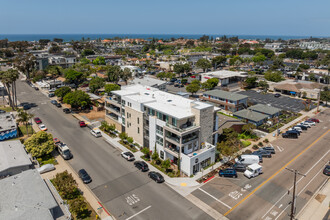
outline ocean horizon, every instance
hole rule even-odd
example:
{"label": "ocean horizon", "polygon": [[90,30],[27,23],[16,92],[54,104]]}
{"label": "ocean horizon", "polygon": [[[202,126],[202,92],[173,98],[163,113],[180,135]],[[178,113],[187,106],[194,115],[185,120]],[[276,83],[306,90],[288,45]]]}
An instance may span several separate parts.
{"label": "ocean horizon", "polygon": [[[48,39],[53,40],[54,38],[58,38],[62,39],[66,42],[73,41],[71,40],[77,41],[83,39],[81,38],[93,40],[100,38],[103,39],[118,37],[123,38],[130,38],[153,39],[151,38],[163,39],[178,38],[182,37],[188,39],[197,39],[204,35],[204,34],[4,34],[0,34],[0,40],[4,39],[8,39],[10,41],[37,41],[41,39]],[[274,40],[281,39],[285,40],[294,39],[306,39],[311,37],[309,36],[294,36],[272,35],[237,35],[215,34],[205,34],[209,36],[214,38],[219,37],[226,35],[228,37],[234,37],[238,36],[239,39],[244,39],[255,40],[257,39],[264,40],[268,38]],[[312,36],[314,37],[325,38],[329,38],[324,36]]]}

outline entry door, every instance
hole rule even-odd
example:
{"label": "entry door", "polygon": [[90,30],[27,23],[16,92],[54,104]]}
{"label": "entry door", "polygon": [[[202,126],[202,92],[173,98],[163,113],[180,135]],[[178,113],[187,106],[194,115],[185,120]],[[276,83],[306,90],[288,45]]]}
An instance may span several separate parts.
{"label": "entry door", "polygon": [[194,174],[198,172],[199,172],[199,163],[193,166],[193,172]]}

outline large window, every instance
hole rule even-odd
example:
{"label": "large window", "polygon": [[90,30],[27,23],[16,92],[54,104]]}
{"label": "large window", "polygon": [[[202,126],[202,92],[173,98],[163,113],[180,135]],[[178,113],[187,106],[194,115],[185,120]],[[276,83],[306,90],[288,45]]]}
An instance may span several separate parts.
{"label": "large window", "polygon": [[156,126],[156,133],[162,135],[163,135],[163,128],[161,126],[157,125]]}
{"label": "large window", "polygon": [[160,145],[163,145],[163,138],[160,137],[156,135],[156,143]]}
{"label": "large window", "polygon": [[177,120],[174,118],[172,118],[172,124],[173,126],[177,126]]}

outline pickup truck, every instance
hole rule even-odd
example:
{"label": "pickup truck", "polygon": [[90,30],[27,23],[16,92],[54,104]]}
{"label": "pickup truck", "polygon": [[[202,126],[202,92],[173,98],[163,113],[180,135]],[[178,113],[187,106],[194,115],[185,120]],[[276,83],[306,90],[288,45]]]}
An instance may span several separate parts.
{"label": "pickup truck", "polygon": [[73,156],[70,150],[66,144],[62,143],[61,143],[57,145],[57,147],[59,154],[64,158],[62,159],[68,160],[72,158]]}

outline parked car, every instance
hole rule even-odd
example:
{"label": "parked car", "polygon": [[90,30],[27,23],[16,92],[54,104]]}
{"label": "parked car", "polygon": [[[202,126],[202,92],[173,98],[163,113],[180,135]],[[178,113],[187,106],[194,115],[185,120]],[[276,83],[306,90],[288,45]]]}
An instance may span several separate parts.
{"label": "parked car", "polygon": [[307,130],[308,128],[309,127],[299,124],[294,126],[295,127],[299,127],[303,130]]}
{"label": "parked car", "polygon": [[275,154],[276,153],[274,147],[268,146],[264,147],[259,149],[270,152],[271,154]]}
{"label": "parked car", "polygon": [[319,123],[320,122],[319,119],[314,118],[310,118],[306,121],[312,121],[316,123]]}
{"label": "parked car", "polygon": [[[257,153],[253,154],[253,153],[250,155],[254,156],[258,156],[258,159],[259,163],[263,163],[263,158],[261,154],[255,154]],[[246,164],[248,165],[252,164],[250,163],[251,164]],[[257,163],[256,161],[255,163]]]}
{"label": "parked car", "polygon": [[330,176],[330,165],[326,165],[323,171],[323,174],[328,175],[326,176]]}
{"label": "parked car", "polygon": [[247,167],[247,168],[245,172],[244,171],[244,176],[245,176],[250,179],[250,178],[255,177],[263,173],[262,168],[263,167],[258,164],[253,164],[248,166]]}
{"label": "parked car", "polygon": [[79,126],[82,127],[86,127],[87,126],[85,122],[83,121],[79,121]]}
{"label": "parked car", "polygon": [[290,131],[295,132],[296,132],[299,136],[301,132],[298,130],[290,128],[290,129],[287,130],[289,131],[292,132]]}
{"label": "parked car", "polygon": [[87,184],[93,181],[92,180],[92,179],[89,175],[85,169],[82,169],[78,171],[78,174],[81,179],[83,182],[83,183]]}
{"label": "parked car", "polygon": [[242,164],[235,163],[232,168],[235,170],[237,171],[235,172],[244,172],[246,169],[246,165]]}
{"label": "parked car", "polygon": [[171,82],[171,81],[166,84],[168,85],[174,85],[174,82]]}
{"label": "parked car", "polygon": [[164,177],[159,173],[158,172],[150,171],[148,174],[148,176],[156,182],[159,183],[161,183],[165,181]]}
{"label": "parked car", "polygon": [[[261,160],[258,158],[258,154],[257,156],[253,155],[242,155],[238,156],[236,159],[235,157],[235,162],[239,164],[249,165],[255,163],[259,163],[257,162]],[[262,161],[262,158],[261,159]]]}
{"label": "parked car", "polygon": [[57,145],[61,143],[59,139],[57,138],[53,138],[54,144]]}
{"label": "parked car", "polygon": [[50,93],[49,92],[48,97],[55,97],[55,94],[54,93]]}
{"label": "parked car", "polygon": [[301,133],[303,129],[301,127],[295,126],[291,128],[294,130],[296,130],[300,132]]}
{"label": "parked car", "polygon": [[101,131],[97,128],[95,128],[90,131],[93,136],[97,137],[101,137],[102,136]]}
{"label": "parked car", "polygon": [[53,88],[48,90],[51,94],[51,92],[55,92],[56,90],[56,88]]}
{"label": "parked car", "polygon": [[315,122],[306,120],[306,121],[303,122],[306,123],[307,123],[312,126],[315,126],[317,124]]}
{"label": "parked car", "polygon": [[135,160],[135,158],[133,154],[131,152],[127,151],[128,152],[123,152],[122,151],[121,156],[127,160],[127,161],[131,161]]}
{"label": "parked car", "polygon": [[46,126],[44,124],[40,124],[42,125],[39,125],[40,130],[45,131],[47,131],[48,130]]}
{"label": "parked car", "polygon": [[56,103],[55,106],[59,108],[61,108],[62,107],[61,103]]}
{"label": "parked car", "polygon": [[233,177],[237,178],[237,174],[236,170],[231,168],[226,168],[228,169],[220,170],[219,172],[219,176],[222,177]]}
{"label": "parked car", "polygon": [[135,167],[136,167],[143,172],[145,172],[149,170],[147,163],[146,163],[143,161],[138,161],[134,162]]}
{"label": "parked car", "polygon": [[285,138],[293,138],[297,139],[298,137],[298,133],[290,131],[286,131],[288,132],[282,133],[282,137]]}
{"label": "parked car", "polygon": [[273,96],[277,98],[281,96],[281,94],[277,93]]}
{"label": "parked car", "polygon": [[55,169],[55,166],[52,164],[46,164],[44,165],[39,168],[37,168],[37,170],[40,174],[45,173],[51,171]]}
{"label": "parked car", "polygon": [[38,87],[34,87],[34,88],[37,92],[39,89]]}
{"label": "parked car", "polygon": [[310,123],[301,122],[300,125],[307,126],[305,127],[311,128],[312,125],[308,124]]}
{"label": "parked car", "polygon": [[24,104],[23,106],[23,110],[27,110],[31,109],[31,105],[29,104]]}
{"label": "parked car", "polygon": [[253,152],[252,154],[254,155],[258,155],[259,154],[263,157],[271,158],[272,156],[270,152],[269,151],[261,150],[260,149],[258,150]]}
{"label": "parked car", "polygon": [[51,104],[56,105],[58,102],[55,100],[51,100],[51,102],[50,100]]}
{"label": "parked car", "polygon": [[64,107],[63,112],[67,114],[71,113],[71,110],[69,108],[65,108]]}
{"label": "parked car", "polygon": [[72,158],[73,156],[69,148],[66,144],[62,143],[60,143],[59,145],[58,143],[58,147],[57,149],[59,153],[63,158],[63,159],[68,160]]}
{"label": "parked car", "polygon": [[41,124],[42,122],[40,118],[39,117],[35,117],[34,120],[36,124]]}

